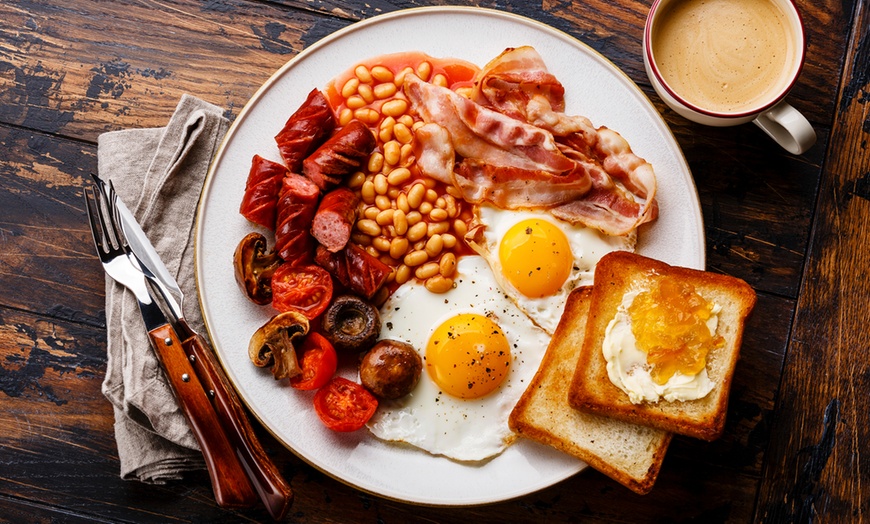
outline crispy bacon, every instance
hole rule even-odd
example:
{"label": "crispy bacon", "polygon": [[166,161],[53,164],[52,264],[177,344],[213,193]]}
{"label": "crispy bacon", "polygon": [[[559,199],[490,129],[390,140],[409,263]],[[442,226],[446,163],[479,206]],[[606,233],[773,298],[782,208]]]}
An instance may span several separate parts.
{"label": "crispy bacon", "polygon": [[587,117],[565,114],[564,87],[547,69],[542,59],[535,49],[529,46],[507,50],[491,61],[482,69],[478,76],[472,98],[476,102],[483,106],[503,113],[514,118],[549,131],[556,136],[565,136],[575,132],[594,133],[595,129]]}
{"label": "crispy bacon", "polygon": [[565,175],[555,176],[547,172],[536,170],[528,170],[512,167],[495,166],[471,159],[465,159],[457,165],[454,174],[453,183],[462,193],[463,200],[473,203],[482,203],[486,201],[504,209],[532,208],[547,208],[563,204],[583,197],[591,187],[591,179],[584,171],[577,169]]}
{"label": "crispy bacon", "polygon": [[289,172],[284,178],[278,204],[275,250],[286,263],[296,265],[309,264],[312,258],[314,242],[310,232],[311,224],[317,208],[320,192],[319,188],[307,178]]}
{"label": "crispy bacon", "polygon": [[353,120],[332,136],[313,153],[303,161],[303,173],[321,189],[328,190],[340,183],[345,176],[359,169],[361,165],[365,162],[377,143],[372,131],[363,123],[357,120]]}
{"label": "crispy bacon", "polygon": [[[412,75],[406,76],[405,91],[414,109],[426,123],[442,126],[446,132],[427,129],[417,143],[421,172],[442,181],[451,180],[467,200],[474,202],[488,201],[501,208],[550,207],[553,215],[573,223],[583,223],[609,234],[623,235],[657,216],[655,175],[651,165],[633,153],[628,144],[619,134],[604,127],[596,129],[588,118],[564,114],[564,87],[546,68],[539,54],[531,46],[507,50],[487,65],[476,78],[471,101],[449,90],[424,83]],[[447,164],[452,159],[455,163],[451,170]]]}
{"label": "crispy bacon", "polygon": [[306,100],[289,118],[282,129],[275,138],[279,151],[287,166],[288,170],[294,173],[301,173],[303,159],[307,157],[329,137],[335,128],[335,118],[332,109],[323,93],[315,88],[309,94]]}
{"label": "crispy bacon", "polygon": [[497,57],[489,62],[481,71],[475,83],[472,98],[477,103],[519,120],[527,122],[532,122],[526,116],[526,108],[531,100],[539,97],[547,100],[551,108],[560,112],[564,111],[564,97],[565,89],[555,76],[548,72],[542,59],[535,49],[529,46],[516,48],[508,48]]}
{"label": "crispy bacon", "polygon": [[418,127],[414,136],[414,154],[416,158],[416,164],[422,173],[445,184],[453,184],[453,174],[455,159],[455,153],[449,132],[443,127],[434,123],[427,123]]}
{"label": "crispy bacon", "polygon": [[633,153],[624,137],[602,126],[592,135],[578,132],[560,139],[563,152],[590,171],[593,188],[585,198],[567,203],[552,210],[554,216],[573,223],[582,223],[610,234],[625,234],[641,224],[657,219],[658,207],[655,197],[657,187],[654,170],[650,164]]}
{"label": "crispy bacon", "polygon": [[286,167],[278,163],[263,158],[255,154],[252,159],[252,164],[247,178],[245,190],[240,206],[240,212],[246,219],[274,231],[276,224],[276,210],[281,182],[287,171]]}
{"label": "crispy bacon", "polygon": [[495,166],[509,166],[527,170],[545,171],[554,174],[561,174],[573,169],[573,163],[561,153],[551,133],[481,106],[449,89],[424,82],[414,75],[409,73],[405,78],[404,89],[413,109],[425,122],[438,124],[447,130],[456,153],[467,158],[473,158]]}

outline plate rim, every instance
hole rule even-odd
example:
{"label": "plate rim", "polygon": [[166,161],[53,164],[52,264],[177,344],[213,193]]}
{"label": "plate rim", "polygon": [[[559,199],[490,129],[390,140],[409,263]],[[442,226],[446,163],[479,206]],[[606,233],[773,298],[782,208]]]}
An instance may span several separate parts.
{"label": "plate rim", "polygon": [[[697,242],[700,247],[696,269],[706,269],[706,255],[703,216],[701,212],[699,195],[688,162],[672,131],[647,95],[640,88],[620,67],[590,45],[562,30],[528,17],[497,9],[469,6],[423,6],[398,10],[357,21],[322,38],[301,51],[274,72],[253,94],[233,121],[216,150],[209,167],[195,211],[194,244],[194,272],[197,298],[206,332],[221,366],[226,370],[227,366],[212,337],[206,307],[201,289],[203,276],[200,253],[204,222],[203,217],[206,198],[210,191],[218,168],[229,144],[252,110],[269,89],[300,62],[335,41],[374,25],[431,13],[471,15],[496,18],[530,26],[566,42],[570,46],[584,49],[589,55],[605,64],[610,72],[621,76],[624,84],[648,104],[660,129],[675,146],[674,151],[678,161],[687,177],[685,181],[690,189],[696,219],[699,226]],[[562,482],[589,467],[587,463],[578,459],[577,466],[569,473],[544,485],[526,491],[509,493],[502,497],[470,502],[455,503],[405,499],[384,494],[354,483],[320,466],[297,450],[266,423],[257,410],[228,374],[228,378],[250,413],[272,437],[295,456],[320,472],[350,487],[383,499],[424,507],[473,507],[494,504],[533,494]]]}

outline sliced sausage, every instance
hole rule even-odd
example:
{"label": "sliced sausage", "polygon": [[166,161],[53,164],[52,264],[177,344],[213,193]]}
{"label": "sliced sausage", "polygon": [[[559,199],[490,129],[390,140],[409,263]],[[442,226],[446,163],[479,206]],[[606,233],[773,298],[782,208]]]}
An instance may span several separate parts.
{"label": "sliced sausage", "polygon": [[348,242],[358,213],[359,196],[346,187],[339,187],[326,194],[322,199],[312,222],[312,236],[329,251],[334,253],[344,249]]}

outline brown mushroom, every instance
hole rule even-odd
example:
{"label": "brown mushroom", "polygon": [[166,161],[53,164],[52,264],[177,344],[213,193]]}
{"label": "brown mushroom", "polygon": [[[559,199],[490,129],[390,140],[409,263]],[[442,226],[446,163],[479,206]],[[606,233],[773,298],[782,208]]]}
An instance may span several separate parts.
{"label": "brown mushroom", "polygon": [[293,377],[302,372],[298,362],[294,342],[299,342],[309,332],[309,322],[303,315],[294,311],[287,311],[276,315],[254,333],[249,344],[249,357],[256,367],[264,367],[272,365],[272,374],[276,380]]}
{"label": "brown mushroom", "polygon": [[422,360],[418,352],[410,344],[397,340],[384,339],[378,342],[363,356],[360,363],[359,372],[361,384],[378,397],[385,399],[396,399],[404,396],[411,392],[419,381],[423,366]]}
{"label": "brown mushroom", "polygon": [[269,304],[272,300],[271,280],[273,272],[283,262],[275,251],[266,252],[267,244],[266,238],[260,233],[252,232],[245,236],[236,248],[234,255],[234,266],[236,280],[249,299],[258,304],[262,305]]}
{"label": "brown mushroom", "polygon": [[372,347],[380,333],[381,323],[378,311],[374,306],[353,295],[343,295],[336,298],[323,315],[322,324],[324,335],[333,345],[336,349],[362,351]]}

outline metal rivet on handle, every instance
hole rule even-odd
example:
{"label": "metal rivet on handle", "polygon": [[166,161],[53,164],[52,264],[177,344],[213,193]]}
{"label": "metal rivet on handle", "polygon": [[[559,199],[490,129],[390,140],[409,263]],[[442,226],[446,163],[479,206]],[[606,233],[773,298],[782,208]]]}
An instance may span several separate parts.
{"label": "metal rivet on handle", "polygon": [[189,357],[189,361],[193,363],[196,361],[196,356],[192,354]]}
{"label": "metal rivet on handle", "polygon": [[183,373],[181,377],[183,382],[189,382],[190,378],[190,377],[187,373]]}
{"label": "metal rivet on handle", "polygon": [[164,341],[165,345],[170,346],[173,344],[172,339],[169,337],[168,337],[164,339]]}

